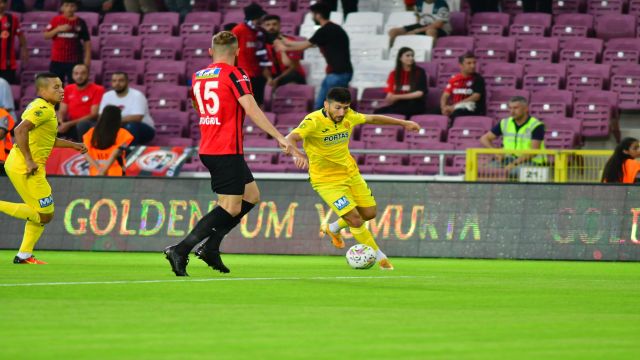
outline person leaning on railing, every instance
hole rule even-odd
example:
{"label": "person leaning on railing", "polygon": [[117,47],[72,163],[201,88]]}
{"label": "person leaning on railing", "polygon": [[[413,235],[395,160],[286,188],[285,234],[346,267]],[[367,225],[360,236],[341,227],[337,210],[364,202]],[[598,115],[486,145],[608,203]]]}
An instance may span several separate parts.
{"label": "person leaning on railing", "polygon": [[[511,116],[502,120],[488,132],[481,137],[480,141],[482,145],[488,148],[494,148],[492,143],[497,137],[502,136],[503,146],[503,150],[545,150],[544,142],[545,128],[544,123],[529,114],[527,100],[523,97],[519,96],[515,96],[509,99],[508,105]],[[528,164],[543,166],[546,162],[545,156],[525,155],[517,156],[513,153],[506,156],[500,155],[498,159],[504,169],[510,172],[516,169],[519,165]]]}
{"label": "person leaning on railing", "polygon": [[640,163],[636,159],[640,157],[640,145],[637,138],[627,137],[622,140],[620,144],[615,148],[614,152],[605,165],[601,181],[607,183],[624,183],[631,184],[636,182],[636,178],[640,170]]}

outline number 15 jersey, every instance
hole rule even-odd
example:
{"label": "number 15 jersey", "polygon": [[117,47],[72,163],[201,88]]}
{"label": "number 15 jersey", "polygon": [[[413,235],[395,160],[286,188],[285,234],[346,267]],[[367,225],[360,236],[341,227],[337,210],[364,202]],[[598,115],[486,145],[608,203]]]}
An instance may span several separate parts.
{"label": "number 15 jersey", "polygon": [[250,80],[243,70],[224,63],[213,63],[206,68],[195,72],[192,78],[192,90],[191,94],[199,113],[199,126],[201,134],[199,153],[206,155],[218,155],[243,154],[243,137],[242,133],[245,111],[238,101],[239,98],[247,94],[252,95],[252,90]]}

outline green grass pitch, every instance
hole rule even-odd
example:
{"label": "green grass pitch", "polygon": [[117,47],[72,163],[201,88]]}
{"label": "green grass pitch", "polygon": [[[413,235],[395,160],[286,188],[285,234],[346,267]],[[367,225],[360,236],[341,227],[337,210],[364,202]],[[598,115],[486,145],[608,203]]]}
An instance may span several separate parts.
{"label": "green grass pitch", "polygon": [[300,256],[223,255],[233,273],[226,275],[213,272],[192,255],[187,280],[174,277],[161,253],[37,252],[38,256],[51,264],[44,266],[12,265],[13,251],[0,251],[0,359],[435,359],[637,359],[640,352],[640,263],[618,263],[394,258],[395,271],[385,272],[376,268],[360,271],[350,269],[342,257]]}

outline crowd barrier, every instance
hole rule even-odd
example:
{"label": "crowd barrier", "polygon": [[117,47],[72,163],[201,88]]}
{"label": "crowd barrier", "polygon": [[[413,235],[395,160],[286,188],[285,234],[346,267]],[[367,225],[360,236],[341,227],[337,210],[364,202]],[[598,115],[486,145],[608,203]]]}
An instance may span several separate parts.
{"label": "crowd barrier", "polygon": [[[378,203],[378,217],[367,224],[380,244],[389,256],[422,257],[541,259],[606,260],[636,261],[640,259],[640,241],[637,234],[638,216],[640,212],[640,189],[634,186],[589,184],[451,183],[402,182],[404,181],[369,181]],[[56,212],[38,245],[40,249],[118,251],[160,251],[166,246],[180,240],[206,211],[216,205],[208,179],[156,178],[50,177]],[[223,242],[223,251],[231,253],[302,254],[342,254],[344,250],[333,249],[328,239],[318,239],[319,223],[337,218],[312,190],[307,180],[258,180],[263,200]],[[22,237],[24,223],[0,213],[0,248],[16,249]],[[0,200],[19,201],[7,178],[0,178]],[[345,232],[349,246],[355,242],[349,234]]]}

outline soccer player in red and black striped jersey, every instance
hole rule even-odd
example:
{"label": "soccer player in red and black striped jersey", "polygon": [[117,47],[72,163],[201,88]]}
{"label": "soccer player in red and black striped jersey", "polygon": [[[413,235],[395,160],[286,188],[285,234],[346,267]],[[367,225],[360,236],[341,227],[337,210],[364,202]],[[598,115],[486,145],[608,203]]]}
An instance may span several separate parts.
{"label": "soccer player in red and black striped jersey", "polygon": [[91,53],[90,34],[85,21],[77,16],[78,0],[62,0],[61,10],[62,14],[54,17],[47,27],[44,36],[47,39],[52,39],[52,45],[50,71],[56,74],[64,83],[71,84],[74,82],[72,77],[73,67],[79,63],[83,63],[90,68]]}
{"label": "soccer player in red and black striped jersey", "polygon": [[17,61],[16,63],[15,37],[18,36],[20,45],[21,60],[25,63],[28,59],[28,53],[24,34],[22,34],[18,17],[14,14],[5,12],[7,5],[6,0],[0,0],[0,76],[12,84],[17,83],[16,75]]}
{"label": "soccer player in red and black striped jersey", "polygon": [[206,68],[196,72],[192,79],[192,93],[194,108],[199,112],[201,136],[199,151],[201,161],[208,168],[211,175],[212,190],[218,194],[218,206],[202,218],[187,237],[178,244],[167,247],[164,252],[171,265],[172,269],[177,276],[187,276],[186,269],[189,253],[198,243],[208,238],[206,242],[196,250],[196,255],[214,269],[226,274],[230,271],[223,263],[220,257],[219,247],[223,237],[239,223],[242,217],[250,211],[259,200],[260,193],[252,174],[244,159],[242,130],[245,113],[259,127],[275,139],[285,154],[293,154],[296,165],[301,168],[307,165],[305,156],[282,135],[269,121],[261,110],[253,97],[250,79],[243,70],[233,66],[238,53],[238,41],[234,34],[224,30],[213,37],[210,52],[213,57],[213,63]]}

